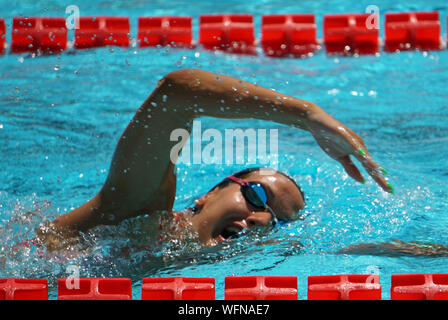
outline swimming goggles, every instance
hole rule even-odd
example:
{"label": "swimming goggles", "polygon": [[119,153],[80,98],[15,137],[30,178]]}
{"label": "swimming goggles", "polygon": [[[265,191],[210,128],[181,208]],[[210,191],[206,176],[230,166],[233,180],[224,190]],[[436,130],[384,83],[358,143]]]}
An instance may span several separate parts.
{"label": "swimming goggles", "polygon": [[232,176],[228,176],[223,180],[229,180],[235,182],[241,186],[240,190],[245,200],[255,207],[266,210],[271,214],[271,219],[270,221],[273,227],[278,223],[277,217],[273,210],[271,209],[267,203],[268,199],[266,191],[262,184],[257,182],[248,182],[239,178]]}

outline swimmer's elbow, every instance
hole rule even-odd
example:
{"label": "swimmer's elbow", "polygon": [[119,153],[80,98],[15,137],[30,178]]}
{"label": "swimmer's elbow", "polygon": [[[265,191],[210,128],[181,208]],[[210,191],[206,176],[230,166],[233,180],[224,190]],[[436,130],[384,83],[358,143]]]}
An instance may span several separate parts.
{"label": "swimmer's elbow", "polygon": [[201,82],[200,80],[204,78],[204,75],[208,73],[206,71],[198,69],[189,68],[187,69],[182,69],[170,72],[161,79],[162,83],[167,85],[172,88],[185,88],[192,89],[198,86]]}
{"label": "swimmer's elbow", "polygon": [[202,72],[202,70],[190,68],[186,68],[188,69],[182,69],[174,71],[171,72],[164,76],[163,79],[164,80],[168,82],[175,83],[187,79],[191,79],[194,74],[197,73]]}

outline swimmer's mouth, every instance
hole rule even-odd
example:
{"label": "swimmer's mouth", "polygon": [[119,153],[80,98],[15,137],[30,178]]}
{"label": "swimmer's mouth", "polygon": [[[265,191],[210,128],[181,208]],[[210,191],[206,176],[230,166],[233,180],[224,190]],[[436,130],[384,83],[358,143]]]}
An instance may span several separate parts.
{"label": "swimmer's mouth", "polygon": [[245,224],[246,223],[234,222],[231,225],[224,228],[223,229],[219,235],[219,237],[223,239],[221,240],[226,240],[239,237],[242,233],[243,230],[246,229]]}
{"label": "swimmer's mouth", "polygon": [[225,228],[221,233],[220,235],[225,239],[228,239],[238,237],[240,233],[240,231],[232,230],[234,229]]}

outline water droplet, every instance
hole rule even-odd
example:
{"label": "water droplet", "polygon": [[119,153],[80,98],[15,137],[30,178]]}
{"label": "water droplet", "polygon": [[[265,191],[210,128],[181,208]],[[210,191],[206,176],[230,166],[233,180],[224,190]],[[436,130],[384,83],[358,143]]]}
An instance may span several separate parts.
{"label": "water droplet", "polygon": [[375,97],[377,96],[377,92],[373,90],[371,90],[368,92],[368,96]]}
{"label": "water droplet", "polygon": [[334,88],[329,90],[326,92],[330,95],[334,95],[333,96],[337,95],[340,91],[339,89]]}
{"label": "water droplet", "polygon": [[153,102],[151,102],[151,105],[155,107],[157,107],[157,103]]}
{"label": "water droplet", "polygon": [[53,69],[56,71],[60,70],[60,67],[57,65],[55,65]]}
{"label": "water droplet", "polygon": [[162,99],[164,103],[165,102],[167,101],[167,95],[163,95]]}

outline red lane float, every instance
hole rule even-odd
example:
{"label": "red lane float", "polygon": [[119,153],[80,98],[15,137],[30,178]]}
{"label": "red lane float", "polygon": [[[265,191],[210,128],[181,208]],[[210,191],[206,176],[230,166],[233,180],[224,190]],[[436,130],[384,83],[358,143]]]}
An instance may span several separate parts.
{"label": "red lane float", "polygon": [[5,19],[0,18],[0,54],[3,54],[6,46],[6,26],[4,20]]}
{"label": "red lane float", "polygon": [[201,15],[200,20],[199,41],[205,49],[214,50],[222,50],[234,53],[247,54],[256,54],[254,30],[253,16],[249,14],[236,14],[234,15]]}
{"label": "red lane float", "polygon": [[192,18],[187,16],[186,17],[180,16],[163,16],[159,17],[138,17],[138,43],[140,47],[157,46],[157,45],[166,46],[168,45],[176,47],[191,47],[193,38],[192,35]]}
{"label": "red lane float", "polygon": [[410,50],[416,49],[425,50],[437,50],[441,49],[441,43],[439,13],[437,12],[412,12],[408,13],[385,13],[385,51]]}
{"label": "red lane float", "polygon": [[45,279],[0,279],[0,300],[48,300],[48,281]]}
{"label": "red lane float", "polygon": [[379,275],[371,274],[373,275],[341,275],[319,276],[308,276],[308,300],[381,300],[381,287],[379,279]]}
{"label": "red lane float", "polygon": [[42,17],[14,17],[13,20],[11,44],[11,51],[15,53],[30,52],[34,52],[39,50],[46,53],[58,53],[64,51],[67,46],[67,30],[64,18]]}
{"label": "red lane float", "polygon": [[132,291],[131,280],[126,278],[81,278],[77,279],[58,279],[58,300],[132,300]]}
{"label": "red lane float", "polygon": [[448,300],[448,274],[406,274],[402,275],[392,275],[391,282],[391,300]]}
{"label": "red lane float", "polygon": [[298,300],[297,285],[297,277],[291,276],[243,276],[239,277],[225,277],[225,300]]}
{"label": "red lane float", "polygon": [[111,17],[101,16],[99,17],[80,17],[79,22],[79,28],[75,30],[75,37],[74,46],[78,49],[108,46],[114,46],[127,47],[129,46],[130,24],[128,17]]}
{"label": "red lane float", "polygon": [[215,278],[167,277],[165,278],[143,278],[141,299],[144,300],[215,300]]}
{"label": "red lane float", "polygon": [[327,52],[331,54],[374,54],[379,52],[379,30],[370,24],[369,19],[373,18],[371,14],[334,14],[330,15],[324,15],[324,31],[323,29],[325,47]]}
{"label": "red lane float", "polygon": [[315,16],[312,14],[294,14],[290,15],[262,15],[262,22],[261,33],[262,37],[261,44],[266,55],[271,57],[302,56],[314,52],[318,47],[316,32],[317,28],[315,22]]}

